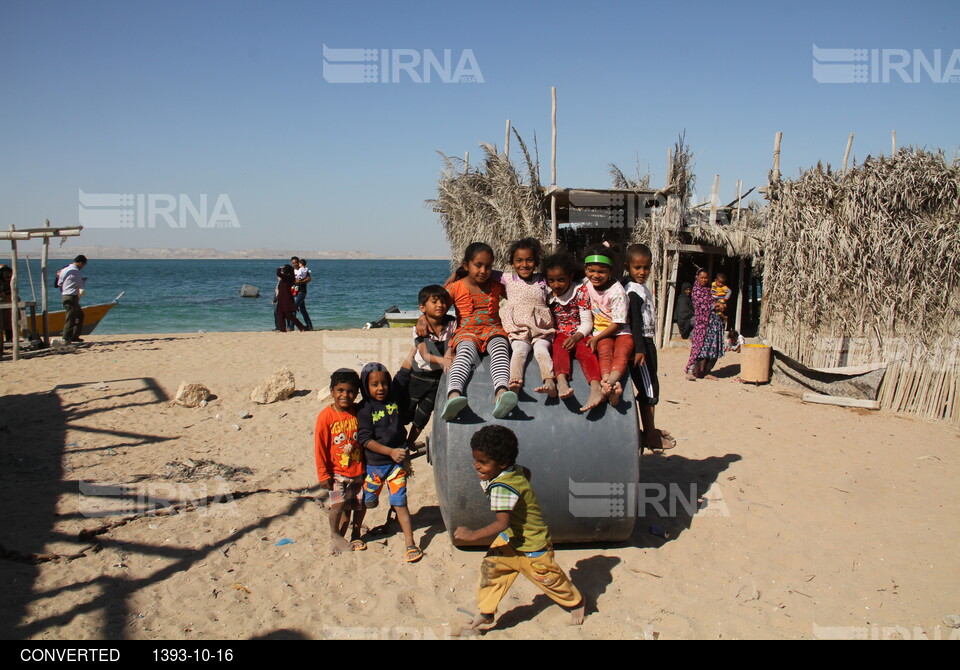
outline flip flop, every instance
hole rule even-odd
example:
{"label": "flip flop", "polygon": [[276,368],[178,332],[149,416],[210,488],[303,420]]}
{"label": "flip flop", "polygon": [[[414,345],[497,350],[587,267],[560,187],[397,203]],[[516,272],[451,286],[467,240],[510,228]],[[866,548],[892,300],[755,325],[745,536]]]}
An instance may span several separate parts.
{"label": "flip flop", "polygon": [[406,562],[411,563],[417,562],[423,558],[424,554],[418,547],[414,546],[408,546],[405,551],[404,557]]}
{"label": "flip flop", "polygon": [[363,551],[367,549],[367,544],[361,540],[357,539],[350,542],[350,547],[351,551]]}
{"label": "flip flop", "polygon": [[518,404],[518,398],[517,394],[511,391],[505,391],[498,397],[493,413],[493,417],[499,419],[505,418]]}
{"label": "flip flop", "polygon": [[468,404],[468,400],[466,396],[459,396],[447,399],[441,414],[441,418],[447,421],[454,419]]}

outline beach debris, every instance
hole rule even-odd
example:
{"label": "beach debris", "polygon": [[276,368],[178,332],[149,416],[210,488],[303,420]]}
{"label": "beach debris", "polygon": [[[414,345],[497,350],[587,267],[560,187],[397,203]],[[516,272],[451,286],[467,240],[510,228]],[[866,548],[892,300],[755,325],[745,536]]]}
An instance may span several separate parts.
{"label": "beach debris", "polygon": [[250,399],[259,404],[267,404],[283,400],[290,396],[295,391],[295,381],[293,373],[287,367],[283,367],[278,370],[268,379],[262,382],[255,387],[251,393]]}
{"label": "beach debris", "polygon": [[232,423],[231,428],[236,431],[240,431],[241,429],[241,427],[237,424],[233,424]]}
{"label": "beach debris", "polygon": [[215,416],[215,420],[221,420],[222,418],[220,413],[217,413]]}
{"label": "beach debris", "polygon": [[212,394],[208,388],[201,384],[195,383],[182,382],[178,388],[174,402],[185,407],[198,407],[210,398]]}
{"label": "beach debris", "polygon": [[241,591],[245,593],[250,594],[252,593],[247,587],[241,584],[237,583],[233,583],[232,586],[235,590]]}
{"label": "beach debris", "polygon": [[237,412],[237,416],[241,419],[246,419],[251,418],[252,415],[248,412],[244,410]]}
{"label": "beach debris", "polygon": [[240,297],[251,298],[259,297],[259,288],[253,285],[243,284],[240,290]]}
{"label": "beach debris", "polygon": [[665,539],[670,539],[670,534],[657,525],[654,524],[650,526],[649,531],[652,535]]}
{"label": "beach debris", "polygon": [[171,461],[166,464],[167,471],[162,477],[179,482],[185,482],[219,477],[231,481],[245,481],[245,476],[254,474],[253,470],[247,467],[239,466],[231,466],[206,459],[185,459],[181,461]]}
{"label": "beach debris", "polygon": [[283,546],[287,545],[296,544],[295,543],[292,539],[288,538],[284,538],[275,543],[275,546]]}
{"label": "beach debris", "polygon": [[944,616],[942,620],[944,624],[951,628],[960,628],[960,615],[953,614]]}

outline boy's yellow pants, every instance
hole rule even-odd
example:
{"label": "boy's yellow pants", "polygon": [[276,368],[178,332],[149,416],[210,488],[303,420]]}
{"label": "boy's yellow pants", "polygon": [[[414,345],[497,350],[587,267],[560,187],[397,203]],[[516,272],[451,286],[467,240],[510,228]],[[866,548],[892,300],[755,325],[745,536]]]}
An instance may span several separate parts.
{"label": "boy's yellow pants", "polygon": [[481,575],[478,591],[478,601],[479,609],[482,614],[491,615],[495,613],[500,602],[519,574],[523,574],[553,600],[563,607],[572,608],[582,604],[582,595],[555,561],[552,546],[548,544],[545,553],[532,557],[516,551],[499,535],[491,546],[481,564]]}

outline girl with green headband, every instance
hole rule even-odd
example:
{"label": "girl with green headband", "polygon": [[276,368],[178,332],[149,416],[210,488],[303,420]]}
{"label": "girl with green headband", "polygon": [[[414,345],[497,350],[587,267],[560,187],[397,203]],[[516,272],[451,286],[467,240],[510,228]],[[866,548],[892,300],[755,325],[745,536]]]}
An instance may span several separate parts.
{"label": "girl with green headband", "polygon": [[628,360],[634,349],[634,343],[628,323],[628,304],[624,288],[617,280],[614,261],[611,256],[612,250],[604,245],[587,250],[584,260],[586,276],[584,284],[589,295],[594,322],[592,334],[586,344],[597,356],[600,368],[602,390],[609,403],[614,406],[619,404],[623,391],[620,379],[628,368]]}

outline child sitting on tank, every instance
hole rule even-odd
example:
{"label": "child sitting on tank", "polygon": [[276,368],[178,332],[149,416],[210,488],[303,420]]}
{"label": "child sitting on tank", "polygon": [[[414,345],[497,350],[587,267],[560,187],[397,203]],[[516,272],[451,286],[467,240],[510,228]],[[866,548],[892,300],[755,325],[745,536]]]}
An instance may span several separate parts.
{"label": "child sitting on tank", "polygon": [[418,451],[417,439],[427,424],[432,414],[441,377],[449,368],[453,360],[453,350],[446,345],[456,332],[456,318],[448,312],[453,302],[446,289],[437,284],[424,287],[419,293],[418,301],[426,334],[422,336],[418,335],[417,328],[413,328],[415,348],[410,375],[408,413],[411,423],[405,446],[412,451]]}

